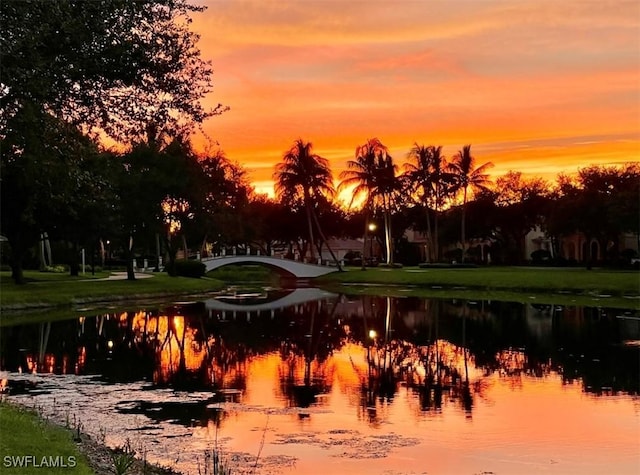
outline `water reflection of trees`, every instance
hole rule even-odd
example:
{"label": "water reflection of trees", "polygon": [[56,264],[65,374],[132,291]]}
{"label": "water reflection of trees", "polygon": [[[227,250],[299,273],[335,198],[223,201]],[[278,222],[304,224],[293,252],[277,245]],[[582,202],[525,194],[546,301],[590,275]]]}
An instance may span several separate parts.
{"label": "water reflection of trees", "polygon": [[[342,331],[335,323],[336,302],[316,301],[294,307],[290,315],[292,326],[296,326],[297,321],[303,326],[290,335],[280,344],[280,364],[278,370],[280,391],[287,398],[290,406],[301,407],[307,407],[316,402],[319,395],[330,392],[333,379],[332,368],[329,362],[329,358],[333,352],[341,346],[344,340]],[[308,326],[304,328],[305,319]]]}
{"label": "water reflection of trees", "polygon": [[[621,343],[626,339],[638,339],[640,334],[637,321],[631,326],[628,320],[622,322],[601,309],[570,308],[497,303],[434,300],[392,299],[371,297],[362,299],[360,313],[351,308],[351,314],[360,317],[360,325],[354,323],[353,327],[367,347],[367,374],[362,376],[361,415],[376,424],[379,418],[377,414],[395,395],[401,383],[418,394],[422,411],[440,411],[444,402],[458,403],[470,417],[475,397],[483,397],[490,375],[506,379],[513,385],[520,385],[523,377],[543,377],[553,372],[561,374],[565,382],[581,381],[585,391],[597,394],[638,393],[639,349]],[[372,328],[377,336],[373,341],[366,340]]]}
{"label": "water reflection of trees", "polygon": [[367,374],[362,376],[360,415],[376,426],[380,421],[378,412],[393,400],[401,383],[417,393],[422,411],[440,410],[443,403],[443,396],[447,395],[447,401],[458,401],[469,415],[473,404],[472,391],[469,383],[467,351],[465,347],[459,347],[439,338],[439,313],[435,313],[436,317],[426,329],[427,340],[419,344],[399,338],[392,338],[391,335],[407,334],[407,328],[396,328],[396,323],[403,323],[405,313],[395,305],[397,301],[391,298],[379,299],[378,304],[368,303],[363,299],[363,329],[368,340],[366,354]]}
{"label": "water reflection of trees", "polygon": [[124,312],[50,323],[4,327],[0,339],[2,369],[44,372],[99,374],[112,381],[152,381],[156,384],[188,389],[233,388],[243,390],[246,386],[247,365],[254,356],[280,353],[278,372],[280,392],[295,406],[312,405],[320,394],[330,391],[335,370],[330,356],[346,343],[360,345],[369,352],[358,375],[361,382],[361,405],[363,409],[392,401],[401,383],[418,393],[423,410],[439,410],[447,400],[459,401],[463,408],[473,408],[473,398],[482,394],[482,380],[491,375],[507,378],[516,386],[523,376],[541,377],[557,371],[568,385],[579,381],[586,391],[596,394],[639,393],[640,347],[623,344],[627,340],[640,340],[640,322],[633,319],[638,313],[627,312],[628,319],[622,312],[603,309],[446,300],[400,299],[371,296],[317,301],[271,312],[243,312],[208,315],[202,304],[182,305],[155,311]]}

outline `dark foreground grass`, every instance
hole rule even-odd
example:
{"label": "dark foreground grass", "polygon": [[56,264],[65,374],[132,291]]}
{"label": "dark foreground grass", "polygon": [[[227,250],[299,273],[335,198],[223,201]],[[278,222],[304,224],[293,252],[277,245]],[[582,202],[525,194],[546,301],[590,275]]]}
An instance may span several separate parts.
{"label": "dark foreground grass", "polygon": [[26,272],[25,277],[30,280],[24,285],[15,285],[11,279],[9,272],[0,272],[0,307],[4,310],[13,309],[62,306],[94,302],[115,302],[126,299],[136,299],[161,296],[202,293],[219,290],[224,287],[224,283],[216,279],[206,278],[199,279],[179,277],[170,277],[163,273],[154,274],[152,278],[138,279],[134,281],[120,280],[107,281],[91,279],[83,280],[76,278],[67,278],[63,275],[53,279],[50,274],[35,272]]}
{"label": "dark foreground grass", "polygon": [[[79,453],[73,439],[73,435],[71,431],[48,423],[40,418],[34,412],[0,401],[0,473],[4,474],[29,475],[57,474],[74,475],[87,475],[95,473],[89,468],[85,457]],[[34,458],[25,459],[26,455]]]}
{"label": "dark foreground grass", "polygon": [[640,295],[640,273],[636,271],[591,270],[572,268],[489,267],[485,268],[453,269],[421,269],[413,267],[398,269],[370,268],[366,270],[352,269],[342,273],[333,273],[316,280],[324,285],[345,283],[417,286],[434,289],[442,288],[450,290],[459,290],[470,289],[492,291],[531,292],[553,293],[558,292],[567,292],[578,295],[588,295],[601,294],[619,297],[634,297]]}

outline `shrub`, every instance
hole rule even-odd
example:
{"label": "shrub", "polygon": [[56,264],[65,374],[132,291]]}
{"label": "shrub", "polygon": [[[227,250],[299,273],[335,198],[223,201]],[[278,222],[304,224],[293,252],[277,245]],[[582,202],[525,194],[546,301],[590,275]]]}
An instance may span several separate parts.
{"label": "shrub", "polygon": [[462,249],[458,248],[448,250],[444,252],[444,258],[448,261],[453,261],[460,262],[462,259]]}
{"label": "shrub", "polygon": [[54,273],[66,273],[68,270],[67,266],[61,265],[55,265],[53,266],[45,266],[44,270],[41,272]]}
{"label": "shrub", "polygon": [[531,259],[533,263],[539,263],[543,262],[548,261],[551,259],[551,253],[547,250],[542,249],[538,249],[538,250],[532,252],[531,255]]}
{"label": "shrub", "polygon": [[205,264],[199,261],[189,260],[176,260],[171,271],[168,270],[169,274],[173,276],[181,276],[186,277],[199,278],[205,275],[206,268]]}
{"label": "shrub", "polygon": [[386,263],[382,263],[378,264],[378,267],[385,268],[387,268],[398,269],[403,267],[403,264],[399,263],[388,264]]}

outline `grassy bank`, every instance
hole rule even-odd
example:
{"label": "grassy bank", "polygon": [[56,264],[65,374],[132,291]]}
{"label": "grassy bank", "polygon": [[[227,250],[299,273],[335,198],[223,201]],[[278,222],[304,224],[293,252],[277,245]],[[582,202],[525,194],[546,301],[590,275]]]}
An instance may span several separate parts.
{"label": "grassy bank", "polygon": [[128,299],[135,299],[175,295],[201,293],[219,290],[225,287],[222,281],[209,278],[196,279],[180,277],[170,277],[163,273],[154,274],[152,278],[138,279],[134,281],[120,280],[105,280],[74,278],[69,277],[63,274],[51,274],[29,271],[24,274],[29,281],[24,285],[15,285],[11,279],[9,272],[0,272],[0,305],[2,310],[12,309],[46,307],[65,306],[90,302],[112,302]]}
{"label": "grassy bank", "polygon": [[[73,435],[70,431],[46,422],[30,411],[5,403],[0,403],[0,464],[2,473],[26,475],[59,474],[89,475],[95,473],[89,468],[86,458],[80,454],[73,440]],[[35,458],[27,460],[22,456],[32,456]],[[17,466],[21,463],[26,466]]]}
{"label": "grassy bank", "polygon": [[[374,287],[395,286],[403,286],[440,293],[445,290],[448,297],[452,292],[473,291],[480,298],[479,293],[494,293],[498,292],[534,294],[556,294],[561,297],[568,295],[595,299],[614,297],[630,306],[638,306],[636,297],[640,294],[640,274],[636,271],[620,271],[553,268],[499,267],[460,269],[420,269],[415,267],[398,269],[370,268],[366,270],[352,269],[342,273],[334,273],[317,279],[317,283],[335,289],[340,284],[369,284]],[[528,295],[521,295],[523,299],[528,299]],[[346,287],[354,291],[357,287]]]}
{"label": "grassy bank", "polygon": [[640,308],[640,298],[593,295],[584,295],[547,292],[520,292],[504,290],[462,289],[433,289],[429,287],[392,285],[383,287],[378,285],[356,284],[329,284],[322,287],[328,291],[350,295],[368,295],[398,297],[414,297],[423,298],[497,301],[527,303],[546,305],[601,307],[624,309]]}

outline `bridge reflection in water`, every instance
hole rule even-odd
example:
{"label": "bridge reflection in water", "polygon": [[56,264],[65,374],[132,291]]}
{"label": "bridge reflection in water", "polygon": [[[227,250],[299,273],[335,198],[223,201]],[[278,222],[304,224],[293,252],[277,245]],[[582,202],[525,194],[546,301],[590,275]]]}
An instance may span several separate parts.
{"label": "bridge reflection in water", "polygon": [[[453,395],[470,412],[473,394],[481,390],[486,375],[496,372],[506,378],[524,374],[540,377],[556,371],[568,382],[580,381],[586,391],[598,394],[639,393],[639,346],[624,343],[640,341],[640,324],[637,320],[616,318],[618,311],[592,308],[524,305],[499,302],[481,302],[367,296],[351,297],[311,288],[253,294],[239,293],[199,302],[177,304],[157,310],[142,310],[3,328],[1,346],[2,370],[30,372],[100,374],[111,381],[153,380],[156,384],[195,389],[243,389],[245,363],[258,356],[275,352],[280,355],[281,375],[292,385],[329,387],[332,379],[322,375],[333,356],[343,348],[362,348],[364,360],[350,365],[362,385],[367,406],[374,406],[373,397],[391,400],[401,384],[418,392],[423,411],[441,407],[444,393]],[[302,407],[316,402],[303,390],[290,401]]]}

